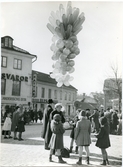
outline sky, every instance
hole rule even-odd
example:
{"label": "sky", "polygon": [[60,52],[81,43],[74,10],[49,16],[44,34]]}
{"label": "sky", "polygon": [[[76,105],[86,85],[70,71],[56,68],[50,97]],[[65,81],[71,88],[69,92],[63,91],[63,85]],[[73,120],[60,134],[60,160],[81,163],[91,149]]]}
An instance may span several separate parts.
{"label": "sky", "polygon": [[[122,70],[123,43],[123,2],[113,1],[104,2],[104,1],[72,1],[72,7],[76,7],[80,9],[80,13],[84,12],[85,16],[85,20],[83,24],[83,28],[77,36],[79,43],[80,54],[74,59],[75,63],[75,71],[71,75],[74,79],[69,83],[73,86],[78,89],[79,94],[85,93],[88,95],[92,92],[103,92],[103,84],[105,79],[109,77],[114,77],[114,74],[111,69],[112,65],[118,68],[118,73],[120,77]],[[52,43],[52,39],[53,35],[46,26],[49,21],[50,16],[52,11],[56,12],[59,8],[59,4],[64,4],[63,5],[66,10],[67,2],[68,1],[22,1],[18,2],[10,1],[1,1],[1,37],[8,35],[14,39],[14,45],[26,50],[32,54],[37,55],[37,61],[32,64],[32,69],[41,72],[49,74],[53,70],[52,66],[54,62],[51,58],[54,53],[49,49]]]}

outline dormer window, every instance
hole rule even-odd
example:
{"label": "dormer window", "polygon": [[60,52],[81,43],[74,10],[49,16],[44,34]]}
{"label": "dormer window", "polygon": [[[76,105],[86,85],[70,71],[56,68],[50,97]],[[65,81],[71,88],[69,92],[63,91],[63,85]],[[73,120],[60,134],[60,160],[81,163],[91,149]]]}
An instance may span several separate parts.
{"label": "dormer window", "polygon": [[13,40],[10,36],[6,36],[2,38],[2,46],[12,48],[13,46]]}

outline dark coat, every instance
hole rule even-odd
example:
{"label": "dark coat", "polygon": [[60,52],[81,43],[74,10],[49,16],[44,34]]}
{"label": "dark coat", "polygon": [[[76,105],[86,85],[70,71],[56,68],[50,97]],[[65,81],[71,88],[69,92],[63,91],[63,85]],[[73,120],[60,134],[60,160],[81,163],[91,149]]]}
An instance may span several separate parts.
{"label": "dark coat", "polygon": [[41,137],[45,139],[45,143],[49,144],[52,134],[52,132],[50,126],[51,121],[50,118],[50,114],[53,110],[52,107],[49,109],[46,108],[44,111],[43,120],[43,125],[41,135]]}
{"label": "dark coat", "polygon": [[75,138],[77,146],[89,146],[91,142],[90,134],[91,132],[91,124],[89,120],[88,120],[84,117],[83,116],[81,120],[77,122],[75,132]]}
{"label": "dark coat", "polygon": [[107,124],[103,127],[101,127],[100,132],[96,135],[97,139],[96,146],[100,148],[104,148],[103,149],[107,148],[111,146],[110,143],[109,134],[108,125]]}
{"label": "dark coat", "polygon": [[117,130],[117,126],[119,122],[118,119],[119,121],[119,119],[116,112],[112,114],[112,128],[115,130]]}
{"label": "dark coat", "polygon": [[19,117],[17,128],[17,132],[24,132],[25,131],[24,120],[24,114],[20,114]]}
{"label": "dark coat", "polygon": [[63,133],[65,132],[65,128],[64,130],[62,123],[59,123],[54,120],[51,121],[51,126],[52,136],[50,141],[49,146],[51,149],[60,149],[64,148],[63,141]]}
{"label": "dark coat", "polygon": [[11,131],[14,131],[12,132],[16,131],[16,128],[18,124],[19,116],[19,112],[15,111],[13,114],[12,120]]}
{"label": "dark coat", "polygon": [[60,112],[56,110],[53,110],[50,115],[50,119],[53,120],[53,116],[56,114],[59,114],[61,117],[61,122],[64,123],[65,121],[65,119],[61,110]]}

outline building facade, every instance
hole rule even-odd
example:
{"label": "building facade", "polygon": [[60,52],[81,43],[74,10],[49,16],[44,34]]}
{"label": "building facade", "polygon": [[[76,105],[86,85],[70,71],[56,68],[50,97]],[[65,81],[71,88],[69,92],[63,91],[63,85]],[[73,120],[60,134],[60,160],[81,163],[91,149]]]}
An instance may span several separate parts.
{"label": "building facade", "polygon": [[29,104],[32,102],[32,78],[31,80],[32,72],[32,61],[34,61],[38,58],[37,57],[36,55],[33,55],[28,52],[13,45],[13,40],[10,36],[6,36],[1,38],[1,106],[4,111],[5,105],[14,106],[18,104],[28,105]]}
{"label": "building facade", "polygon": [[[67,115],[74,115],[75,113],[74,101],[76,100],[77,93],[77,89],[70,85],[71,86],[64,86],[64,85],[61,87],[56,87],[57,83],[54,78],[53,80],[50,76],[50,75],[36,71],[33,70],[32,73],[32,81],[34,77],[34,87],[37,89],[34,89],[32,101],[33,105],[33,108],[36,108],[37,110],[41,109],[43,111],[47,103],[48,99],[52,99],[54,102],[54,104],[59,102],[60,104],[61,102],[64,108],[66,116]],[[35,79],[36,77],[36,81]],[[33,86],[33,83],[32,84]]]}
{"label": "building facade", "polygon": [[37,56],[30,53],[14,45],[13,44],[13,40],[10,36],[6,36],[1,38],[1,103],[2,111],[5,111],[5,106],[14,107],[19,104],[23,104],[23,105],[32,107],[34,109],[39,110],[39,109],[43,110],[46,106],[48,99],[53,99],[54,103],[58,102],[62,103],[66,112],[66,115],[70,115],[75,113],[74,105],[74,101],[76,100],[77,93],[77,89],[70,85],[71,86],[64,86],[60,87],[60,88],[56,86],[57,84],[55,80],[50,77],[50,75],[36,71],[32,70],[32,64],[37,58]]}

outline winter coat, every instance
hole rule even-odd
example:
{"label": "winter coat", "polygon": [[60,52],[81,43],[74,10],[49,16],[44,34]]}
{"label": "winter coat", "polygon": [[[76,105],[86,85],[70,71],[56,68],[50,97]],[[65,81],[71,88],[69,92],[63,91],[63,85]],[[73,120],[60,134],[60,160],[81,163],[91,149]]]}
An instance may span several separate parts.
{"label": "winter coat", "polygon": [[91,132],[91,124],[89,120],[88,120],[84,117],[82,117],[80,121],[77,122],[75,132],[75,138],[77,146],[89,146],[91,142],[90,134]]}
{"label": "winter coat", "polygon": [[64,130],[62,123],[59,122],[59,123],[54,120],[52,120],[51,123],[51,127],[52,135],[49,145],[50,149],[60,149],[64,148],[63,141],[63,133],[65,132],[65,128]]}
{"label": "winter coat", "polygon": [[60,112],[56,110],[53,110],[50,115],[50,119],[52,120],[54,115],[57,114],[59,114],[61,117],[61,122],[64,123],[65,121],[65,119],[61,110]]}
{"label": "winter coat", "polygon": [[47,147],[47,144],[48,146],[52,135],[52,132],[50,126],[51,122],[50,117],[51,112],[53,111],[52,107],[50,106],[52,108],[49,109],[46,108],[44,111],[43,120],[43,125],[41,135],[42,138],[45,139],[45,147]]}
{"label": "winter coat", "polygon": [[119,117],[118,119],[117,113],[113,113],[112,116],[112,128],[115,130],[117,130],[117,126],[119,122]]}
{"label": "winter coat", "polygon": [[101,127],[100,132],[97,134],[96,135],[97,139],[96,144],[97,147],[105,149],[106,148],[110,147],[111,146],[110,143],[109,135],[108,124],[107,124],[103,127]]}
{"label": "winter coat", "polygon": [[19,118],[17,126],[17,132],[24,132],[25,131],[24,120],[24,114],[19,114]]}
{"label": "winter coat", "polygon": [[2,130],[6,131],[10,131],[11,129],[11,123],[12,125],[11,118],[10,117],[6,117],[6,118],[3,125]]}
{"label": "winter coat", "polygon": [[19,116],[19,112],[16,112],[16,110],[13,114],[12,120],[11,131],[14,131],[12,132],[16,131],[16,128],[18,124]]}

